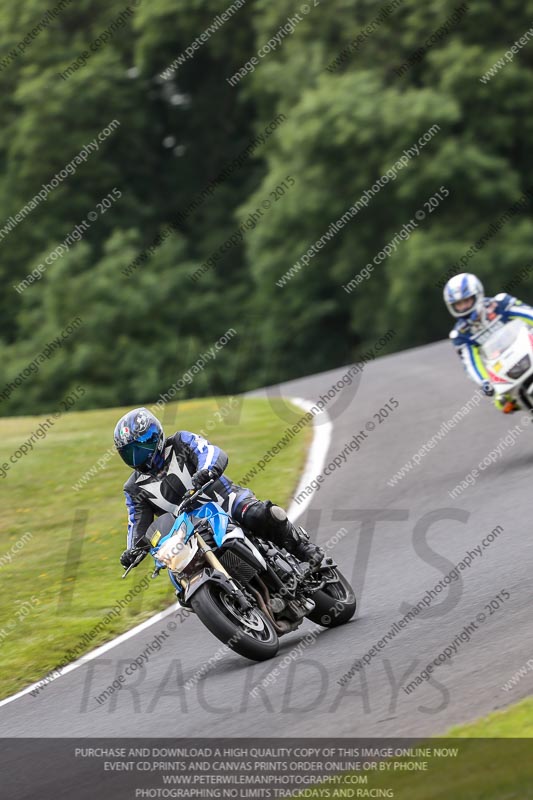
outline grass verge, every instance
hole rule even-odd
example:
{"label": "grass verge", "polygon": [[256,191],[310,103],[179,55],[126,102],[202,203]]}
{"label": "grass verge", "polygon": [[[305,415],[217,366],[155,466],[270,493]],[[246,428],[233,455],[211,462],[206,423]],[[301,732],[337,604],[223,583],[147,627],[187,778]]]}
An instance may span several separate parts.
{"label": "grass verge", "polygon": [[[368,770],[346,773],[346,780],[321,785],[312,796],[317,800],[341,797],[393,797],[397,800],[497,800],[530,800],[533,796],[533,739],[533,705],[533,699],[530,698],[503,711],[496,712],[474,722],[452,728],[445,736],[401,746],[458,752],[446,756],[415,759],[396,758],[388,760],[391,766],[378,771]],[[427,771],[413,771],[400,765],[416,761],[427,761]],[[386,740],[367,740],[363,746],[368,747],[386,745]],[[367,783],[354,783],[356,777],[366,779]]]}

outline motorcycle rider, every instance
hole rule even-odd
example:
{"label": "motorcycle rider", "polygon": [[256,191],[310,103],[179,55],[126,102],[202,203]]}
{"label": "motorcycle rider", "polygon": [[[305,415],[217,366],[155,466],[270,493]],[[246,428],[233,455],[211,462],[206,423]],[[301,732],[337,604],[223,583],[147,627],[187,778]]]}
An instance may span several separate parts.
{"label": "motorcycle rider", "polygon": [[120,557],[121,564],[126,568],[134,562],[139,552],[138,544],[155,517],[167,512],[174,512],[188,490],[201,488],[213,477],[217,480],[200,498],[215,501],[240,525],[262,539],[267,539],[315,567],[323,560],[324,553],[318,546],[309,542],[305,534],[290,522],[285,510],[269,501],[259,501],[250,489],[240,487],[223,474],[228,463],[228,457],[225,452],[199,435],[186,431],[179,431],[166,439],[160,421],[146,408],[140,407],[122,416],[114,429],[114,446],[125,463],[134,470],[124,487],[129,520],[127,542],[127,548]]}
{"label": "motorcycle rider", "polygon": [[[451,278],[444,288],[444,300],[449,311],[458,320],[449,335],[468,374],[480,387],[487,396],[494,396],[495,391],[490,381],[488,372],[479,354],[480,348],[496,330],[514,319],[519,319],[533,327],[533,308],[507,293],[501,293],[492,298],[485,297],[483,285],[475,275],[468,273],[461,273]],[[512,413],[519,408],[510,396],[505,395],[500,399],[495,399],[495,406],[505,413]]]}

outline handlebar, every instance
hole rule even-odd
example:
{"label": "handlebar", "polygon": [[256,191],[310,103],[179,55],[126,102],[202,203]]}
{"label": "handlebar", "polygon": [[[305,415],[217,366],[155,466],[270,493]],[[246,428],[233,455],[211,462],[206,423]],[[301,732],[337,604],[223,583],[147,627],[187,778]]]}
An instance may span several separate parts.
{"label": "handlebar", "polygon": [[197,490],[189,490],[186,494],[184,498],[178,507],[176,513],[177,517],[205,491],[208,489],[216,482],[217,478],[212,478],[205,484]]}

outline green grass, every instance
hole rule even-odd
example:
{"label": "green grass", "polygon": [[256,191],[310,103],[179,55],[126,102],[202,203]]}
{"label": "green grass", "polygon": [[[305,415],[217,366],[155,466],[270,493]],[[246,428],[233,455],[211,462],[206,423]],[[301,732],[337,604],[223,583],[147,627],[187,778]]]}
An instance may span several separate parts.
{"label": "green grass", "polygon": [[[529,698],[503,711],[494,712],[479,720],[463,725],[454,727],[445,735],[458,738],[481,738],[485,737],[498,738],[533,738],[533,698]],[[533,754],[533,743],[531,743],[531,749]]]}
{"label": "green grass", "polygon": [[[496,712],[474,722],[454,727],[441,737],[405,746],[459,749],[457,757],[428,759],[429,769],[425,772],[351,772],[347,775],[368,775],[368,785],[346,783],[332,784],[324,783],[315,799],[341,797],[341,793],[334,795],[335,789],[341,790],[360,789],[392,790],[397,800],[530,800],[533,796],[533,742],[529,737],[533,737],[533,699],[530,698],[503,711]],[[367,740],[365,746],[372,747],[372,740]],[[396,759],[398,764],[406,759]]]}
{"label": "green grass", "polygon": [[[324,784],[320,787],[321,795],[317,795],[318,800],[334,796],[334,789],[345,790],[349,789],[392,790],[395,800],[531,800],[533,796],[533,743],[527,739],[448,739],[432,739],[409,746],[434,748],[459,749],[456,756],[409,759],[390,759],[393,766],[390,772],[375,772],[368,770],[349,774],[369,777],[366,785],[345,783],[333,784]],[[427,761],[428,770],[423,772],[394,771],[394,766],[409,761]],[[366,746],[372,746],[372,740],[366,740]]]}
{"label": "green grass", "polygon": [[[116,454],[78,493],[71,488],[109,449],[116,420],[127,408],[64,414],[35,446],[33,451],[15,463],[0,481],[3,502],[0,523],[0,557],[5,556],[24,533],[30,532],[33,538],[13,556],[12,562],[0,567],[2,590],[0,597],[0,697],[4,697],[42,677],[64,659],[68,649],[76,645],[137,582],[151,572],[152,560],[148,559],[122,582],[119,556],[125,546],[127,518],[122,487],[130,472]],[[237,411],[224,422],[210,425],[209,438],[229,454],[228,475],[237,482],[278,439],[287,426],[281,403],[271,405],[262,399],[245,399],[240,417]],[[313,433],[308,425],[249,484],[258,497],[286,504],[303,468],[307,446]],[[171,604],[175,597],[164,572],[101,631],[85,649],[91,650]],[[168,436],[177,429],[197,431],[205,428],[219,407],[214,400],[199,400],[178,404],[169,404],[162,419]],[[0,465],[37,429],[44,417],[19,417],[0,419]],[[39,601],[25,617],[23,610],[33,596]],[[69,558],[78,548],[81,558]],[[295,417],[303,415],[298,408]]]}

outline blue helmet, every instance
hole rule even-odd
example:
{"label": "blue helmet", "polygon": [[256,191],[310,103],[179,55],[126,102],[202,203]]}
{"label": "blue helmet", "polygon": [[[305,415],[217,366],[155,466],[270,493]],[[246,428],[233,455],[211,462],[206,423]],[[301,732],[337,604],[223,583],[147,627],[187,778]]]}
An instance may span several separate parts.
{"label": "blue helmet", "polygon": [[[449,280],[444,288],[444,299],[449,312],[454,316],[458,318],[470,316],[475,310],[479,317],[483,319],[484,311],[484,289],[482,284],[478,278],[474,275],[469,273],[460,273]],[[464,306],[464,301],[472,299],[472,303],[468,304],[459,310],[456,306],[457,302]]]}
{"label": "blue helmet", "polygon": [[149,411],[142,406],[127,413],[117,422],[114,433],[114,441],[116,449],[125,463],[130,467],[147,473],[162,466],[162,454],[165,439],[162,426],[158,419]]}

